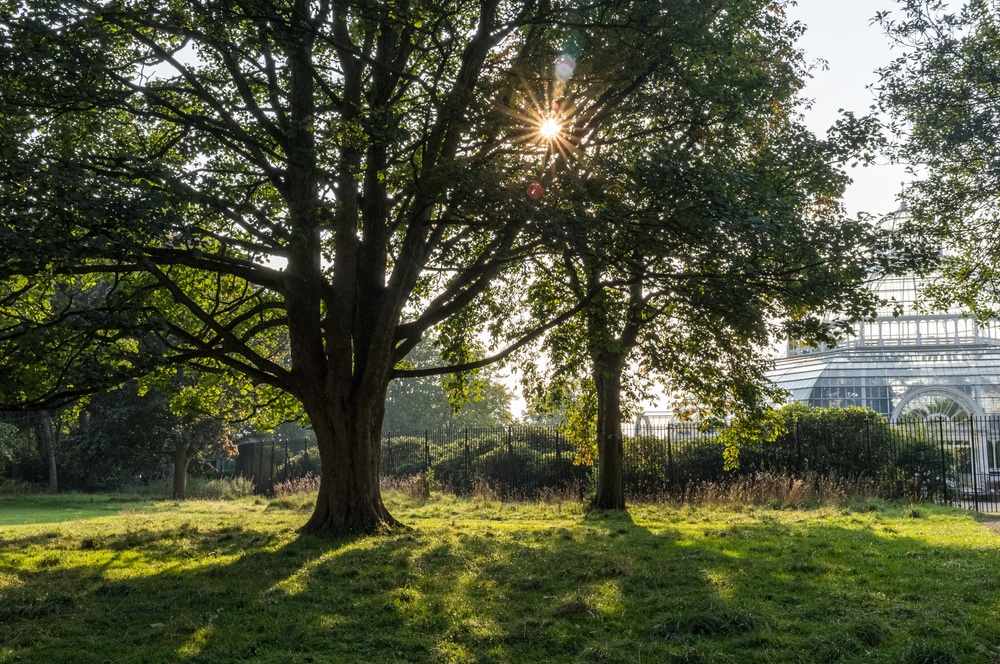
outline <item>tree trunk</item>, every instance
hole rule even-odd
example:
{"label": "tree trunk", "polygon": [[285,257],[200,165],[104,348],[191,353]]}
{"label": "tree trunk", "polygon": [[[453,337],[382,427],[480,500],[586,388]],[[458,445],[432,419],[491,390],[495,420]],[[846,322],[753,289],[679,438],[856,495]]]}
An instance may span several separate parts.
{"label": "tree trunk", "polygon": [[[369,395],[364,399],[330,399],[321,413],[309,412],[315,433],[321,460],[320,486],[314,511],[308,522],[302,527],[301,532],[309,534],[328,534],[336,536],[355,536],[383,532],[401,525],[388,511],[381,498],[379,468],[381,453],[381,430],[385,391],[380,395]],[[349,404],[349,408],[337,408],[339,404]]]}
{"label": "tree trunk", "polygon": [[48,471],[48,482],[47,493],[56,493],[58,489],[56,454],[56,444],[51,415],[48,411],[37,411],[32,418],[32,423],[41,452],[45,455]]}
{"label": "tree trunk", "polygon": [[172,497],[176,500],[181,500],[186,497],[187,475],[187,471],[191,456],[188,452],[187,443],[181,439],[174,442],[173,457],[173,462],[174,466],[172,482]]}
{"label": "tree trunk", "polygon": [[617,510],[625,510],[624,471],[624,457],[621,427],[621,413],[622,355],[608,353],[594,356],[593,361],[594,380],[597,397],[598,478],[596,495],[592,505],[598,509]]}

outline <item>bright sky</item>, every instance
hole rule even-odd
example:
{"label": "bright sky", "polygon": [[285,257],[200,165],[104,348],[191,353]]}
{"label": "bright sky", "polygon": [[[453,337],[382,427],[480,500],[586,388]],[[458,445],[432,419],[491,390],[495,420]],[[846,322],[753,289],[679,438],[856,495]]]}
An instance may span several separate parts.
{"label": "bright sky", "polygon": [[[901,13],[892,0],[798,0],[798,5],[789,9],[789,17],[805,24],[808,29],[798,44],[806,53],[807,61],[826,60],[829,70],[817,67],[805,92],[806,96],[814,100],[813,108],[805,112],[806,124],[820,137],[837,119],[839,109],[849,110],[860,116],[868,112],[875,99],[875,93],[866,87],[878,81],[874,69],[889,63],[896,54],[880,27],[871,23],[876,12],[890,10],[897,15]],[[881,165],[854,169],[850,173],[855,182],[848,188],[845,198],[848,214],[853,217],[860,212],[868,212],[880,216],[896,209],[902,182],[908,182],[909,178],[901,166],[888,165],[883,161]]]}

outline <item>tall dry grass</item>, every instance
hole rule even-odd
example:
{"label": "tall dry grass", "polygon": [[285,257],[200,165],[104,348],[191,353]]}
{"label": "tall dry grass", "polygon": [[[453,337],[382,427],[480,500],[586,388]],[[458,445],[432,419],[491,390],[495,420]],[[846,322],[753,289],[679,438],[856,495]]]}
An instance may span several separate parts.
{"label": "tall dry grass", "polygon": [[773,508],[808,508],[837,506],[860,500],[879,498],[882,493],[880,484],[877,480],[869,478],[854,479],[815,475],[796,476],[774,473],[759,473],[729,481],[701,483],[686,488],[683,492],[660,495],[629,495],[631,502],[665,502],[696,506],[733,506],[740,505],[761,506]]}

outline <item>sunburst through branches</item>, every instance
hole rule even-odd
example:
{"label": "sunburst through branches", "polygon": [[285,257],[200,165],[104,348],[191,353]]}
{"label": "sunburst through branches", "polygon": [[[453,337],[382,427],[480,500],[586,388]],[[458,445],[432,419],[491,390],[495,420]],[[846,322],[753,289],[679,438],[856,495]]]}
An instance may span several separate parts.
{"label": "sunburst through branches", "polygon": [[576,66],[575,58],[563,52],[554,61],[548,90],[541,96],[536,94],[529,83],[525,81],[528,108],[524,110],[505,109],[521,127],[513,136],[514,143],[524,143],[534,145],[526,154],[538,158],[537,168],[538,176],[527,187],[526,193],[531,200],[539,200],[546,190],[540,181],[547,167],[551,169],[550,180],[554,177],[557,163],[568,161],[576,148],[573,129],[573,101],[566,94],[566,83],[573,74]]}

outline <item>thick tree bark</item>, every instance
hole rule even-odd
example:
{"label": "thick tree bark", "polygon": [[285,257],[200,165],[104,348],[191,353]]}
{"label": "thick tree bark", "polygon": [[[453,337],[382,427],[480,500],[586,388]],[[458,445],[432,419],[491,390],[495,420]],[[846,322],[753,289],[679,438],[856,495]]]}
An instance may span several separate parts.
{"label": "thick tree bark", "polygon": [[176,500],[181,500],[186,497],[187,477],[187,472],[191,456],[188,452],[188,447],[185,441],[179,440],[174,443],[173,460],[172,497]]}
{"label": "thick tree bark", "polygon": [[56,493],[58,489],[56,454],[56,444],[51,415],[48,411],[38,411],[32,418],[32,423],[41,452],[45,455],[48,472],[48,480],[47,493]]}
{"label": "thick tree bark", "polygon": [[593,504],[598,509],[625,510],[624,471],[624,457],[621,427],[621,394],[623,359],[620,354],[606,353],[593,356],[593,370],[598,409],[597,416],[598,473],[597,489]]}
{"label": "thick tree bark", "polygon": [[385,390],[381,396],[369,394],[366,398],[336,399],[320,412],[310,412],[320,454],[322,471],[319,491],[313,514],[300,532],[311,534],[328,534],[338,536],[354,536],[383,532],[402,525],[389,512],[381,499],[379,469],[381,453],[381,430]]}

